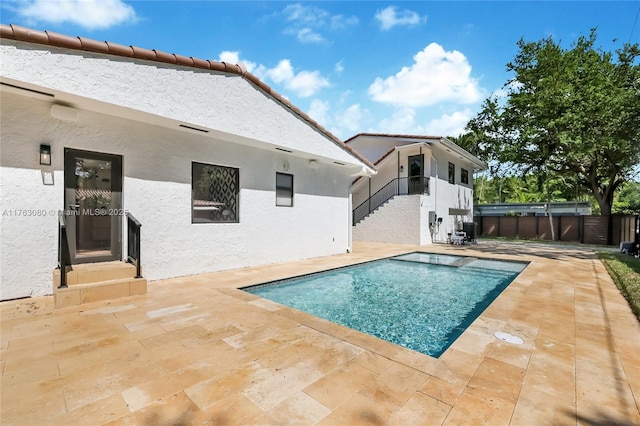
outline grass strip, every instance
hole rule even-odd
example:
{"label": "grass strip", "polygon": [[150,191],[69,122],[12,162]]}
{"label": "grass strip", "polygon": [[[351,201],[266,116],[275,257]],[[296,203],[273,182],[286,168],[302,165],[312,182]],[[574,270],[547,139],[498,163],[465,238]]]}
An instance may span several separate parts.
{"label": "grass strip", "polygon": [[609,252],[596,252],[603,263],[609,274],[628,302],[633,312],[640,322],[640,259],[634,257],[623,253]]}

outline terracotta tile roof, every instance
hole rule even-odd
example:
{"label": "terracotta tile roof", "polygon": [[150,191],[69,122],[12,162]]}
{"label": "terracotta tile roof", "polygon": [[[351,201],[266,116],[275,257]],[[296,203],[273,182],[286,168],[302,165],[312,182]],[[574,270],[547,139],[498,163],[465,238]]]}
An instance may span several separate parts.
{"label": "terracotta tile roof", "polygon": [[246,70],[243,64],[233,64],[178,55],[155,50],[150,50],[134,46],[126,46],[106,41],[102,42],[82,37],[74,37],[49,31],[41,31],[15,25],[0,24],[0,38],[10,39],[25,42],[34,43],[70,49],[137,59],[146,60],[233,74],[241,76],[276,100],[308,123],[343,149],[371,168],[376,170],[372,163],[315,121],[309,116],[296,107],[289,101],[255,76]]}

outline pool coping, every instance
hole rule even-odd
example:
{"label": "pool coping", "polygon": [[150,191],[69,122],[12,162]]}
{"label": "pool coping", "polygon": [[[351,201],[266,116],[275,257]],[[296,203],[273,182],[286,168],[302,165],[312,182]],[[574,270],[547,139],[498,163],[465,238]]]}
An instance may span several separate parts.
{"label": "pool coping", "polygon": [[[640,382],[632,378],[640,374],[639,348],[640,325],[608,275],[604,267],[590,249],[572,251],[561,247],[546,248],[500,243],[475,246],[433,247],[440,253],[531,261],[529,265],[438,359],[263,299],[239,289],[264,280],[358,264],[423,249],[413,246],[358,244],[352,254],[150,282],[148,294],[76,307],[54,309],[50,297],[0,303],[2,318],[2,424],[38,423],[46,419],[52,424],[143,424],[161,418],[202,422],[221,414],[235,424],[279,424],[306,416],[299,424],[337,425],[375,420],[381,424],[416,424],[427,420],[434,424],[588,424],[640,423]],[[219,373],[235,382],[239,374],[222,366],[238,364],[228,353],[269,370],[275,380],[246,385],[212,406],[210,383],[217,383]],[[524,338],[521,346],[497,340],[495,331],[508,332]],[[270,409],[255,398],[281,398],[282,403]],[[149,317],[148,313],[166,311],[165,317]],[[28,390],[31,404],[23,404],[22,397]],[[290,339],[304,335],[298,346]],[[226,347],[234,338],[241,346]],[[326,398],[332,398],[336,405],[326,405]],[[141,354],[136,362],[127,357]],[[94,327],[85,326],[90,317]]]}
{"label": "pool coping", "polygon": [[[376,339],[376,344],[372,346],[378,348],[382,342],[394,345],[399,349],[403,349],[438,360],[442,357],[471,326],[501,295],[526,269],[531,262],[518,260],[504,259],[492,257],[483,257],[445,254],[454,257],[461,257],[460,261],[469,259],[476,260],[485,260],[523,264],[523,269],[519,272],[509,271],[517,274],[498,294],[464,329],[452,342],[448,344],[438,356],[427,354],[390,341],[335,322],[266,298],[256,295],[249,290],[285,284],[296,280],[321,275],[326,273],[349,269],[385,260],[396,260],[402,262],[424,263],[453,268],[457,268],[464,265],[445,264],[415,261],[404,259],[397,259],[398,257],[414,253],[440,255],[444,253],[421,251],[412,251],[398,255],[383,257],[354,264],[346,265],[315,272],[273,280],[238,288],[236,288],[260,299],[267,300],[282,307],[308,316],[312,319],[322,320],[347,329],[331,336],[350,342],[347,337],[350,331],[356,332],[360,334],[358,341],[361,343],[365,336]],[[388,350],[383,353],[372,351],[393,360],[394,351]],[[418,367],[413,367],[430,375],[430,371],[425,371]],[[467,315],[471,315],[475,310],[471,310]],[[290,312],[288,317],[292,318]],[[308,324],[301,322],[304,326]],[[449,333],[454,332],[450,329]]]}

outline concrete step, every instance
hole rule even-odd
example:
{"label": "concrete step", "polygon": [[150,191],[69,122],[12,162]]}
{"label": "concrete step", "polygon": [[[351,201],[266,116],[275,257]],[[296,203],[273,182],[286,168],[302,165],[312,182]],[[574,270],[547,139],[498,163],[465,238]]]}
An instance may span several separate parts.
{"label": "concrete step", "polygon": [[129,277],[127,278],[112,279],[102,281],[71,285],[66,288],[62,288],[54,287],[54,295],[55,307],[59,308],[104,300],[110,300],[130,296],[147,294],[147,282],[146,278],[137,278]]}
{"label": "concrete step", "polygon": [[[110,262],[103,262],[72,265],[72,270],[67,273],[67,285],[71,286],[117,279],[132,278],[136,276],[136,267],[132,264],[120,261],[114,261]],[[58,287],[60,282],[60,269],[54,269],[53,276],[54,287]]]}

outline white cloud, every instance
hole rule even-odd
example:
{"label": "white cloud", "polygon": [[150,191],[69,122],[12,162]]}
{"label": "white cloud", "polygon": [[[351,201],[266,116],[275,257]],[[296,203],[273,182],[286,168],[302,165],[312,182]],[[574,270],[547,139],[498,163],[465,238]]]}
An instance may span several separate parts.
{"label": "white cloud", "polygon": [[464,133],[464,129],[467,123],[472,117],[472,113],[470,109],[466,109],[448,114],[442,114],[440,117],[432,119],[423,124],[420,119],[416,117],[416,111],[411,108],[401,108],[394,111],[391,117],[380,120],[378,127],[373,131],[387,133],[406,134],[440,136],[457,136]]}
{"label": "white cloud", "polygon": [[506,98],[512,94],[519,91],[524,85],[517,80],[513,79],[492,93],[491,97],[500,98]]}
{"label": "white cloud", "polygon": [[327,128],[332,122],[328,113],[330,108],[329,102],[318,99],[314,99],[311,103],[309,109],[307,113],[310,117],[324,127]]}
{"label": "white cloud", "polygon": [[339,126],[343,129],[345,129],[351,132],[359,132],[362,128],[361,122],[368,114],[368,110],[363,110],[359,104],[353,104],[344,111],[336,115],[336,120]]}
{"label": "white cloud", "polygon": [[236,64],[240,63],[244,64],[248,72],[253,73],[257,68],[256,63],[246,60],[240,60],[240,51],[224,51],[219,54],[218,61],[232,64]]}
{"label": "white cloud", "polygon": [[390,6],[382,10],[378,10],[375,15],[375,19],[379,22],[381,30],[386,31],[396,26],[415,26],[420,24],[426,22],[426,17],[422,17],[416,12],[406,9],[399,11],[396,6]]}
{"label": "white cloud", "polygon": [[88,29],[103,29],[127,22],[136,22],[137,18],[133,7],[120,0],[26,0],[15,2],[9,7],[15,8],[16,13],[33,22],[68,23],[76,24]]}
{"label": "white cloud", "polygon": [[276,66],[272,68],[241,58],[239,51],[222,51],[219,55],[219,61],[233,64],[242,63],[246,66],[247,70],[265,82],[269,80],[293,92],[298,96],[303,97],[308,97],[313,95],[323,88],[330,85],[329,81],[318,71],[311,71],[303,70],[296,73],[289,59],[281,59]]}
{"label": "white cloud", "polygon": [[359,22],[358,18],[354,16],[348,17],[341,15],[332,15],[329,20],[329,27],[332,29],[341,29],[350,27],[355,25]]}
{"label": "white cloud", "polygon": [[280,60],[277,66],[271,69],[267,69],[265,73],[270,79],[279,84],[282,84],[286,88],[295,92],[298,96],[303,97],[312,96],[322,88],[329,86],[329,81],[321,75],[319,71],[302,71],[295,73],[290,61],[286,59]]}
{"label": "white cloud", "polygon": [[445,101],[467,104],[477,102],[482,98],[482,92],[476,80],[471,77],[471,67],[463,54],[457,51],[446,51],[436,43],[431,43],[423,50],[414,55],[414,64],[410,67],[404,67],[395,75],[384,78],[377,77],[369,88],[369,93],[375,101],[406,107],[418,107],[431,105]]}
{"label": "white cloud", "polygon": [[299,3],[286,6],[282,12],[289,26],[284,30],[285,34],[295,35],[298,40],[303,43],[322,43],[326,41],[324,36],[319,31],[323,29],[334,30],[347,28],[357,24],[358,20],[356,16],[346,17],[343,15],[334,15],[323,9],[313,6],[303,5]]}
{"label": "white cloud", "polygon": [[334,70],[339,74],[343,72],[344,70],[343,62],[342,60],[340,61],[334,65]]}
{"label": "white cloud", "polygon": [[318,99],[314,99],[311,104],[307,113],[312,118],[337,137],[343,140],[365,130],[366,123],[370,123],[373,119],[371,112],[357,103],[353,104],[345,108],[336,108],[332,107],[329,101],[325,101]]}
{"label": "white cloud", "polygon": [[383,119],[379,123],[379,128],[375,130],[376,132],[403,134],[422,134],[422,130],[417,127],[414,120],[415,114],[415,110],[411,108],[400,108],[402,109],[395,110],[391,117]]}
{"label": "white cloud", "polygon": [[286,6],[283,11],[287,21],[309,24],[310,25],[316,25],[326,19],[329,14],[327,11],[314,6],[305,6],[299,3]]}
{"label": "white cloud", "polygon": [[462,111],[457,111],[450,114],[444,114],[440,117],[429,121],[424,128],[432,135],[443,136],[458,136],[465,133],[465,126],[472,117],[472,112],[469,108]]}
{"label": "white cloud", "polygon": [[299,41],[303,43],[321,43],[325,40],[320,34],[314,31],[310,28],[305,27],[300,29],[296,31],[296,36]]}

